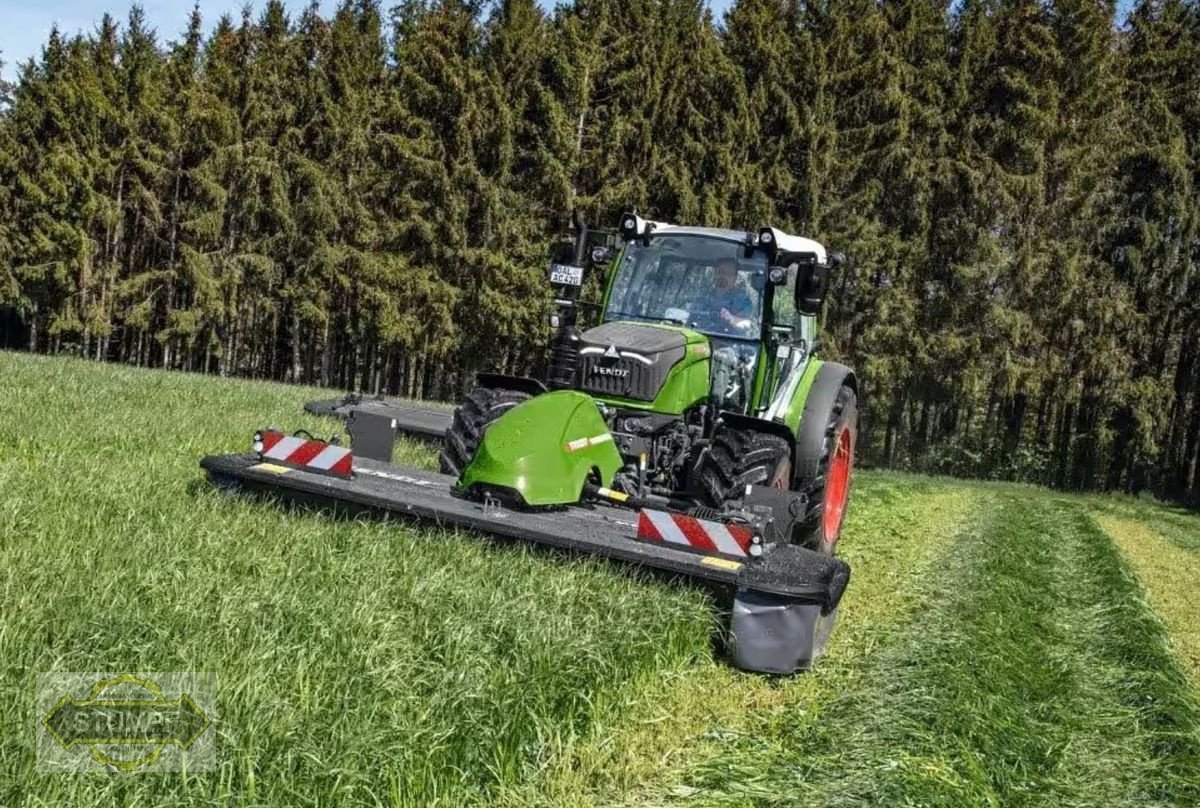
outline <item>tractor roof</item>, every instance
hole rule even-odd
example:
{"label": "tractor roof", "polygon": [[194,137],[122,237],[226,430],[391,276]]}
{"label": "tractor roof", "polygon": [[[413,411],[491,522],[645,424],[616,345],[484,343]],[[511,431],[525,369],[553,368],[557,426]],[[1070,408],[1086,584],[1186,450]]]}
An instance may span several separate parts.
{"label": "tractor roof", "polygon": [[[652,222],[655,226],[654,235],[693,235],[724,239],[744,243],[751,234],[738,230],[705,227],[681,226],[658,222]],[[791,235],[775,228],[770,228],[780,250],[786,252],[810,252],[816,254],[818,262],[825,263],[827,259],[826,249],[820,242],[804,237]]]}

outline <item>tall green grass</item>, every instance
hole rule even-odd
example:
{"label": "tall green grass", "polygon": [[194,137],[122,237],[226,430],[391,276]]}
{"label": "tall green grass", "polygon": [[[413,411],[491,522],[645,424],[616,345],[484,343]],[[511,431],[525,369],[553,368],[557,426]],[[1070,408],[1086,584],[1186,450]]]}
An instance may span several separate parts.
{"label": "tall green grass", "polygon": [[[299,415],[301,402],[315,391],[0,354],[4,407],[0,433],[0,805],[167,804],[327,805],[334,800],[358,804],[485,802],[498,783],[513,782],[542,747],[583,731],[594,717],[614,708],[626,683],[649,671],[711,656],[712,614],[704,594],[647,581],[599,562],[564,560],[510,545],[498,548],[459,534],[398,524],[340,520],[222,495],[204,485],[196,461],[206,452],[244,449],[253,430],[269,422],[327,432],[336,424]],[[36,672],[56,670],[214,671],[218,678],[219,771],[188,776],[40,776],[34,772],[32,704]]]}

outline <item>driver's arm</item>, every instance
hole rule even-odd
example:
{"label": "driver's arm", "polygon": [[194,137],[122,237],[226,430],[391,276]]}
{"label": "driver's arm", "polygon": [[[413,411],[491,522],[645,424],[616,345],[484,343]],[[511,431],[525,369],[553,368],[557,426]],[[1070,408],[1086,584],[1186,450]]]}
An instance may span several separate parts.
{"label": "driver's arm", "polygon": [[753,303],[745,292],[741,291],[730,300],[728,307],[721,309],[721,319],[733,327],[740,330],[746,330],[752,327],[753,323],[751,317],[753,310]]}

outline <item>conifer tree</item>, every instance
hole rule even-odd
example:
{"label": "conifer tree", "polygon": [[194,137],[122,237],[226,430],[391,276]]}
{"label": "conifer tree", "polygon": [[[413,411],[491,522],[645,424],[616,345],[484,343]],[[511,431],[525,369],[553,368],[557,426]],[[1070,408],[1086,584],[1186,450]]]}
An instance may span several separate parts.
{"label": "conifer tree", "polygon": [[671,61],[657,68],[672,79],[664,82],[654,131],[656,150],[648,172],[661,180],[652,186],[649,199],[652,210],[661,210],[682,221],[703,221],[712,225],[730,226],[735,218],[753,229],[763,220],[747,223],[744,200],[755,184],[746,170],[748,159],[747,146],[754,128],[749,116],[743,73],[726,52],[714,28],[709,11],[698,2],[674,2],[662,16],[671,22],[665,37],[679,46],[669,52]]}
{"label": "conifer tree", "polygon": [[[1133,299],[1141,324],[1128,348],[1138,357],[1139,380],[1132,381],[1130,394],[1150,394],[1149,412],[1169,412],[1166,418],[1141,417],[1158,427],[1164,457],[1162,487],[1179,497],[1186,497],[1196,483],[1197,444],[1200,440],[1200,356],[1200,331],[1197,327],[1197,241],[1200,237],[1200,208],[1196,201],[1196,157],[1200,134],[1197,130],[1197,114],[1187,99],[1198,97],[1200,82],[1195,73],[1196,12],[1177,0],[1143,0],[1129,16],[1129,35],[1125,55],[1127,122],[1131,135],[1119,169],[1121,214],[1113,242],[1113,267]],[[1124,426],[1139,416],[1130,407]]]}
{"label": "conifer tree", "polygon": [[[0,77],[0,307],[13,308],[20,298],[20,285],[17,280],[13,265],[16,235],[14,231],[13,191],[16,181],[16,143],[13,137],[9,113],[11,105],[11,84]],[[5,63],[0,52],[0,76],[4,73]]]}
{"label": "conifer tree", "polygon": [[747,174],[735,219],[746,223],[770,222],[811,223],[816,203],[807,193],[816,172],[812,155],[814,104],[817,97],[816,87],[825,79],[820,70],[820,56],[811,27],[804,20],[798,3],[787,0],[738,0],[725,17],[724,50],[739,69],[746,96],[744,169]]}

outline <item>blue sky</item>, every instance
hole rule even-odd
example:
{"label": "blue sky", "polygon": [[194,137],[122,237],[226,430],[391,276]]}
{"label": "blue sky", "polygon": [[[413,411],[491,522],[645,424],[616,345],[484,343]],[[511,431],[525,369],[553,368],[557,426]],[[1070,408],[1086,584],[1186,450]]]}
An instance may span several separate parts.
{"label": "blue sky", "polygon": [[[37,55],[55,22],[65,34],[92,31],[106,10],[110,12],[119,20],[123,20],[131,4],[130,0],[49,0],[45,2],[33,2],[17,0],[0,0],[0,57],[5,63],[2,76],[7,79],[15,78],[17,64]],[[177,38],[185,28],[195,0],[141,0],[148,22],[157,30],[160,42],[166,42]],[[242,0],[200,0],[199,7],[209,29],[224,12],[240,17]],[[290,0],[289,7],[295,11],[307,6],[307,0]],[[336,6],[336,0],[323,0],[322,6],[328,10]],[[255,9],[265,5],[265,0],[253,2]]]}
{"label": "blue sky", "polygon": [[[17,64],[37,54],[55,22],[65,34],[92,30],[106,9],[121,19],[128,11],[128,2],[112,0],[51,0],[45,3],[15,0],[0,0],[0,58],[6,63],[1,76],[10,79],[15,77]],[[148,19],[158,32],[160,41],[166,42],[176,38],[183,30],[194,0],[141,0]],[[207,26],[211,26],[223,13],[240,14],[242,0],[200,0],[199,5]],[[732,0],[710,0],[710,4],[719,15]],[[287,4],[294,10],[304,7],[308,0],[292,0]],[[322,5],[327,12],[336,5],[336,0],[322,0]],[[1120,5],[1126,8],[1133,0],[1120,0]],[[551,6],[553,0],[542,0],[544,5]],[[255,8],[263,6],[263,0],[255,3]]]}

